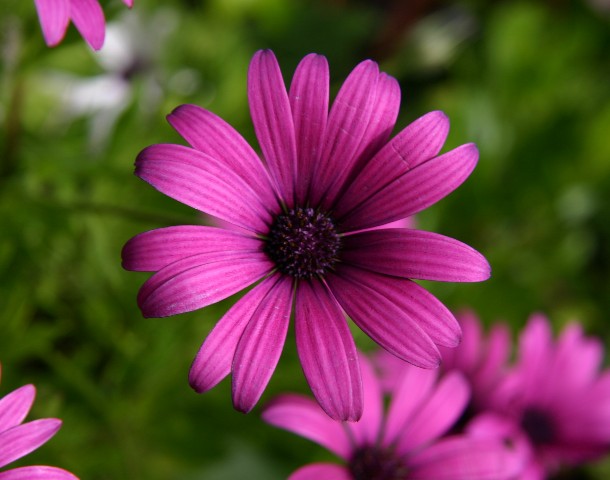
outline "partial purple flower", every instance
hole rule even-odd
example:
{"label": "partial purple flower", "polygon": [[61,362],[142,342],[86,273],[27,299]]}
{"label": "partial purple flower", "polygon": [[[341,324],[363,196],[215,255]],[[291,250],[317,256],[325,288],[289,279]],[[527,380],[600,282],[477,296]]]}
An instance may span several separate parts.
{"label": "partial purple flower", "polygon": [[[104,43],[105,31],[105,19],[103,11],[97,0],[34,0],[45,40],[48,46],[57,46],[63,39],[71,20],[82,36],[91,47],[96,50],[101,49]],[[133,0],[122,0],[130,9],[133,5]]]}
{"label": "partial purple flower", "polygon": [[363,357],[361,362],[365,403],[362,419],[357,423],[338,423],[328,418],[315,402],[304,396],[293,394],[282,395],[271,401],[262,414],[264,420],[273,425],[294,432],[323,446],[341,458],[345,465],[322,463],[307,465],[294,472],[288,480],[371,480],[375,479],[394,480],[501,480],[513,478],[522,468],[522,459],[501,441],[474,438],[464,435],[444,436],[460,416],[469,399],[469,387],[461,374],[454,372],[439,377],[438,371],[420,369],[404,363],[401,371],[396,370],[396,387],[385,415],[381,384],[375,375],[369,362]]}
{"label": "partial purple flower", "polygon": [[150,146],[138,154],[135,174],[170,197],[234,225],[240,229],[199,226],[176,226],[146,232],[131,239],[123,249],[123,265],[128,270],[157,272],[142,286],[137,299],[144,317],[164,317],[203,308],[259,282],[224,315],[203,344],[191,368],[190,383],[197,392],[206,392],[231,372],[234,408],[247,413],[256,404],[277,365],[294,309],[296,344],[306,379],[322,408],[334,419],[357,420],[362,412],[362,389],[356,349],[344,312],[370,337],[394,355],[419,367],[434,368],[441,362],[437,345],[456,346],[460,338],[459,324],[443,304],[411,279],[450,281],[480,281],[489,277],[490,267],[482,255],[465,244],[438,234],[406,228],[376,228],[418,213],[450,193],[468,177],[478,160],[477,148],[470,143],[438,156],[449,130],[447,116],[436,111],[419,118],[388,142],[399,109],[400,93],[398,83],[367,59],[349,74],[329,112],[329,73],[326,58],[311,53],[300,62],[287,93],[275,55],[270,51],[258,51],[251,62],[248,77],[248,96],[255,129],[262,151],[262,160],[233,128],[212,113],[193,105],[182,105],[169,115],[169,122],[193,147],[165,144]]}
{"label": "partial purple flower", "polygon": [[573,466],[602,457],[610,452],[610,370],[600,371],[604,354],[601,342],[597,339],[585,336],[579,323],[571,323],[565,327],[558,339],[554,341],[550,324],[546,317],[538,314],[532,316],[520,337],[517,364],[497,388],[493,408],[494,412],[481,416],[471,424],[469,430],[477,436],[510,439],[527,459],[527,466],[518,480],[542,480],[557,472],[563,466]]}
{"label": "partial purple flower", "polygon": [[[25,385],[10,393],[0,399],[0,469],[32,452],[45,443],[58,431],[61,425],[61,420],[51,418],[35,420],[27,423],[22,423],[33,403],[35,395],[35,387],[31,385]],[[78,480],[76,476],[62,469],[48,466],[27,466],[0,471],[0,480]]]}

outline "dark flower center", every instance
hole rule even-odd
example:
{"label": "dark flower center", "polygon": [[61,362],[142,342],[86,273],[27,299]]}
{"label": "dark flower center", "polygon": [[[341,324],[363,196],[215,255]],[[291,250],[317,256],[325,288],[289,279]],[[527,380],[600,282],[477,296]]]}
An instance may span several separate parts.
{"label": "dark flower center", "polygon": [[392,450],[368,446],[360,448],[356,451],[350,460],[348,467],[351,474],[354,480],[406,480],[408,471],[406,467],[400,459],[395,454]]}
{"label": "dark flower center", "polygon": [[310,278],[316,275],[322,275],[331,268],[337,262],[340,245],[340,239],[333,221],[327,216],[311,208],[303,208],[299,207],[277,216],[271,228],[265,248],[265,252],[277,266],[278,270],[285,274],[298,278]]}
{"label": "dark flower center", "polygon": [[534,407],[527,407],[524,412],[521,421],[521,426],[527,434],[534,445],[542,445],[552,443],[556,436],[556,432],[553,420],[546,412]]}

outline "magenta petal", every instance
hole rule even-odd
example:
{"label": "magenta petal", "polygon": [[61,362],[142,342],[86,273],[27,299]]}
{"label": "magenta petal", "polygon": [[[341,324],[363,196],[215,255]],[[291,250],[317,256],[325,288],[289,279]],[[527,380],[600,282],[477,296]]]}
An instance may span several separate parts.
{"label": "magenta petal", "polygon": [[138,294],[138,303],[144,317],[163,317],[195,310],[217,302],[243,289],[263,277],[275,267],[263,254],[242,256],[219,253],[212,259],[210,254],[195,255],[175,262],[162,269],[145,282]]}
{"label": "magenta petal", "polygon": [[46,44],[49,46],[55,46],[60,43],[64,36],[70,20],[70,11],[69,0],[35,0],[35,3]]}
{"label": "magenta petal", "polygon": [[367,60],[357,65],[345,81],[332,105],[325,134],[320,161],[316,169],[316,177],[315,188],[311,193],[311,205],[316,206],[322,201],[326,208],[330,206],[350,171],[360,151],[360,146],[374,108],[374,101],[376,88],[379,77],[378,65],[374,62]]}
{"label": "magenta petal", "polygon": [[470,282],[486,280],[490,275],[490,266],[486,259],[478,252],[469,246],[452,238],[431,232],[408,229],[381,229],[356,234],[344,237],[344,248],[342,254],[342,260],[353,265],[380,273],[400,277],[429,280],[460,282]]}
{"label": "magenta petal", "polygon": [[295,330],[298,353],[305,376],[315,397],[324,411],[335,420],[348,421],[357,421],[362,416],[362,389],[357,351],[353,339],[342,310],[323,284],[317,281],[301,281],[297,288],[295,313]]}
{"label": "magenta petal", "polygon": [[189,375],[189,382],[192,388],[200,394],[212,388],[230,373],[234,355],[239,341],[248,323],[261,303],[275,285],[278,279],[272,276],[265,279],[250,291],[230,308],[228,312],[221,318],[205,340],[192,364]]}
{"label": "magenta petal", "polygon": [[251,61],[248,73],[248,98],[255,131],[265,159],[280,188],[284,200],[292,207],[296,175],[296,155],[295,132],[290,104],[280,69],[274,54],[269,50],[264,50],[256,53]]}
{"label": "magenta petal", "polygon": [[388,223],[415,214],[442,199],[461,185],[475,168],[478,158],[478,150],[474,144],[467,144],[421,164],[409,171],[386,186],[353,210],[338,218],[339,223],[343,231],[356,231]]}
{"label": "magenta petal", "polygon": [[421,164],[435,157],[441,149],[446,139],[449,129],[449,120],[443,112],[435,111],[427,114],[414,121],[386,144],[363,168],[351,184],[348,190],[342,197],[337,207],[337,216],[341,216],[357,206],[399,177]]}
{"label": "magenta petal", "polygon": [[261,203],[260,198],[232,169],[219,160],[184,146],[169,144],[157,144],[146,148],[137,156],[135,174],[163,193],[187,205],[242,227],[262,233],[267,231],[272,218],[266,206]]}
{"label": "magenta petal", "polygon": [[379,291],[372,288],[364,282],[369,280],[373,281],[380,276],[369,272],[357,279],[358,275],[357,269],[342,266],[335,274],[328,274],[327,280],[333,294],[343,308],[356,324],[375,341],[391,353],[408,362],[424,368],[436,368],[440,362],[440,354],[437,348],[430,338],[414,320]]}
{"label": "magenta petal", "polygon": [[130,8],[134,7],[133,6],[133,0],[123,0],[123,3]]}
{"label": "magenta petal", "polygon": [[463,412],[470,397],[470,391],[467,381],[459,372],[451,372],[441,379],[430,396],[404,428],[397,442],[397,450],[404,454],[416,450],[439,437],[451,428]]}
{"label": "magenta petal", "polygon": [[315,187],[314,177],[319,160],[328,116],[329,94],[329,68],[325,57],[315,54],[309,54],[299,64],[294,74],[290,89],[289,95],[294,124],[297,154],[296,197],[299,204],[305,204],[310,189]]}
{"label": "magenta petal", "polygon": [[45,443],[58,431],[61,426],[61,421],[56,419],[41,419],[19,425],[0,433],[0,468],[26,455]]}
{"label": "magenta petal", "polygon": [[207,253],[216,255],[220,252],[235,252],[236,255],[243,256],[248,253],[254,254],[261,251],[262,245],[260,240],[243,234],[218,228],[203,226],[174,226],[144,232],[130,239],[123,248],[122,253],[123,268],[133,271],[157,271],[174,262],[190,256]]}
{"label": "magenta petal", "polygon": [[76,476],[65,470],[59,468],[47,466],[28,466],[12,469],[8,471],[0,472],[0,480],[79,480]]}
{"label": "magenta petal", "polygon": [[187,104],[178,107],[167,117],[168,121],[195,149],[220,161],[228,167],[247,184],[253,191],[257,193],[265,205],[277,205],[277,200],[268,173],[254,150],[236,130],[221,118],[199,106]]}
{"label": "magenta petal", "polygon": [[410,471],[408,479],[419,480],[506,480],[516,478],[523,466],[523,461],[521,457],[505,447],[502,443],[459,436],[460,437],[449,437],[426,449],[413,455],[409,460]]}
{"label": "magenta petal", "polygon": [[249,412],[260,398],[279,360],[284,345],[289,323],[292,303],[293,291],[292,278],[280,276],[271,291],[262,301],[246,327],[237,347],[232,366],[232,395],[234,408],[243,412]]}
{"label": "magenta petal", "polygon": [[284,394],[275,398],[264,407],[262,418],[268,423],[280,428],[290,431],[315,442],[347,461],[351,453],[351,443],[342,424],[333,420],[324,413],[316,402],[305,396],[293,394]]}
{"label": "magenta petal", "polygon": [[338,465],[327,463],[320,463],[316,464],[311,464],[300,468],[289,476],[288,480],[352,480],[353,478],[346,468]]}
{"label": "magenta petal", "polygon": [[13,391],[0,399],[0,433],[20,424],[28,413],[34,400],[36,391],[34,385],[25,385]]}
{"label": "magenta petal", "polygon": [[102,48],[104,42],[105,32],[105,21],[104,14],[97,0],[70,0],[70,16],[74,24],[85,40],[93,49],[98,50]]}

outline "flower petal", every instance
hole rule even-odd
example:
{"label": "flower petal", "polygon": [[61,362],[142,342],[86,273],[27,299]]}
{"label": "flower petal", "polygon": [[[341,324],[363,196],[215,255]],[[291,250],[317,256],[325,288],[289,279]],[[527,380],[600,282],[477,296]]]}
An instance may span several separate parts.
{"label": "flower petal", "polygon": [[501,443],[459,436],[457,437],[449,437],[418,453],[409,459],[410,470],[408,479],[419,480],[506,480],[514,478],[521,470],[523,466],[523,459]]}
{"label": "flower petal", "polygon": [[46,44],[51,47],[60,43],[64,36],[70,20],[70,11],[69,0],[35,0],[36,8]]}
{"label": "flower petal", "polygon": [[28,413],[33,403],[36,392],[34,385],[25,385],[13,391],[0,399],[0,433],[20,424]]}
{"label": "flower petal", "polygon": [[190,256],[207,253],[216,255],[220,252],[233,252],[237,255],[242,256],[247,253],[261,252],[261,241],[255,238],[224,229],[204,226],[172,226],[174,227],[161,228],[142,233],[130,239],[122,249],[122,262],[123,268],[133,271],[157,271],[174,262]]}
{"label": "flower petal", "polygon": [[470,397],[470,390],[467,382],[460,372],[451,372],[443,377],[437,385],[425,403],[419,409],[404,428],[397,441],[397,450],[404,454],[415,451],[438,438],[451,428],[463,412]]}
{"label": "flower petal", "polygon": [[302,395],[292,394],[284,394],[276,397],[264,407],[262,414],[263,420],[272,425],[292,432],[317,443],[342,458],[347,460],[351,454],[351,446],[350,441],[342,424],[333,420],[325,414],[318,404],[311,399]]}
{"label": "flower petal", "polygon": [[295,132],[290,104],[280,69],[274,54],[269,50],[257,51],[251,62],[248,73],[248,98],[254,127],[263,155],[272,174],[277,182],[284,200],[292,207],[296,175],[296,153]]}
{"label": "flower petal", "polygon": [[257,193],[265,205],[274,206],[278,205],[276,195],[270,182],[269,175],[255,151],[235,129],[222,119],[214,114],[196,105],[186,104],[178,107],[167,117],[168,121],[177,132],[191,144],[193,148],[222,162],[228,167]]}
{"label": "flower petal", "polygon": [[61,426],[61,421],[56,419],[40,419],[10,428],[10,429],[0,433],[0,468],[22,457],[35,450],[40,446],[45,443],[58,431]]}
{"label": "flower petal", "polygon": [[8,471],[0,472],[0,480],[79,480],[76,476],[65,470],[59,468],[47,466],[28,466],[12,469]]}
{"label": "flower petal", "polygon": [[217,302],[245,288],[271,271],[274,265],[262,254],[233,255],[220,252],[213,256],[209,254],[194,255],[175,262],[162,269],[145,282],[138,294],[138,304],[144,317],[164,317],[195,310]]}
{"label": "flower petal", "polygon": [[169,144],[157,144],[145,148],[137,157],[135,174],[163,193],[178,201],[204,212],[258,233],[266,233],[272,220],[268,207],[262,204],[257,194],[229,167],[219,160],[184,146]]}
{"label": "flower petal", "polygon": [[101,49],[104,43],[105,31],[105,19],[104,14],[97,0],[70,0],[70,16],[74,24],[82,36],[91,47],[96,50]]}
{"label": "flower petal", "polygon": [[433,111],[421,117],[410,124],[391,140],[361,169],[347,191],[341,198],[336,210],[337,216],[341,216],[365,201],[373,195],[396,179],[417,166],[435,157],[441,149],[446,139],[449,129],[449,120],[443,112]]}
{"label": "flower petal", "polygon": [[421,211],[445,197],[463,183],[473,170],[478,160],[478,150],[474,144],[467,144],[453,150],[419,165],[391,182],[354,209],[342,215],[337,215],[337,220],[343,232],[356,231],[388,223],[412,215]]}
{"label": "flower petal", "polygon": [[292,278],[284,276],[279,276],[277,282],[266,297],[264,298],[246,327],[237,347],[232,366],[232,390],[233,404],[236,409],[245,413],[249,412],[260,398],[278,362],[284,345],[290,318],[293,293]]}
{"label": "flower petal", "polygon": [[265,279],[234,304],[225,315],[221,318],[203,343],[194,360],[189,373],[189,382],[192,388],[199,393],[207,391],[216,385],[230,373],[233,360],[238,343],[248,323],[261,303],[276,284],[277,278],[272,276]]}
{"label": "flower petal", "polygon": [[351,235],[344,237],[344,247],[342,253],[342,260],[362,268],[389,275],[408,278],[442,281],[469,282],[486,280],[490,275],[490,266],[486,259],[478,252],[469,246],[452,238],[431,232],[408,229],[381,229]]}
{"label": "flower petal", "polygon": [[327,282],[333,294],[343,308],[356,324],[375,341],[391,353],[415,365],[426,368],[436,368],[440,362],[440,354],[437,348],[430,338],[410,316],[400,309],[382,293],[368,285],[368,280],[374,281],[379,275],[367,271],[364,275],[359,275],[356,269],[343,265],[334,273],[327,275]]}
{"label": "flower petal", "polygon": [[303,58],[296,70],[290,88],[289,96],[294,124],[297,156],[296,195],[298,204],[305,204],[310,190],[318,182],[313,182],[319,161],[328,116],[329,96],[329,68],[325,57],[317,54],[310,54]]}
{"label": "flower petal", "polygon": [[316,188],[311,191],[311,204],[316,207],[322,202],[327,207],[331,206],[335,197],[350,171],[360,151],[361,144],[374,108],[374,102],[376,89],[379,78],[379,72],[377,64],[369,59],[355,67],[343,84],[331,108],[320,157],[320,161],[316,173]]}
{"label": "flower petal", "polygon": [[133,6],[133,0],[123,0],[123,3],[130,8],[134,7]]}
{"label": "flower petal", "polygon": [[345,467],[329,463],[318,463],[304,466],[291,474],[288,480],[352,480],[352,476]]}
{"label": "flower petal", "polygon": [[359,365],[356,347],[342,310],[323,284],[317,281],[301,281],[298,286],[296,294],[295,334],[298,352],[305,376],[315,397],[324,411],[333,419],[343,421],[358,421],[362,414],[362,388]]}

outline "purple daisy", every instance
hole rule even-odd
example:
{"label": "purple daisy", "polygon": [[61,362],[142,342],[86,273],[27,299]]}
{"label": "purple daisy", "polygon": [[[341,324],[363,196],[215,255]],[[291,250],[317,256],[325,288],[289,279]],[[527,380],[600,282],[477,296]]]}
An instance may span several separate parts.
{"label": "purple daisy", "polygon": [[482,255],[464,243],[438,234],[405,228],[374,229],[417,213],[449,194],[469,176],[478,159],[477,147],[470,143],[438,156],[448,132],[448,117],[436,111],[419,118],[388,142],[399,109],[400,91],[397,82],[368,59],[357,66],[346,79],[329,112],[329,71],[325,57],[311,53],[300,62],[287,93],[275,55],[270,51],[259,51],[253,56],[248,75],[248,96],[255,129],[262,151],[262,159],[232,127],[212,113],[193,105],[181,105],[168,116],[169,122],[193,147],[162,143],[145,148],[137,157],[135,174],[169,197],[237,226],[240,230],[202,226],[176,226],[146,232],[131,239],[123,249],[123,265],[128,270],[157,272],[142,287],[137,299],[144,317],[163,317],[192,311],[220,301],[260,281],[225,314],[205,340],[191,368],[190,383],[197,392],[206,392],[231,372],[234,407],[245,412],[251,410],[263,392],[280,357],[293,308],[297,349],[306,379],[323,409],[334,419],[357,420],[362,412],[362,391],[356,348],[343,312],[369,336],[392,354],[417,366],[433,368],[441,362],[437,345],[456,346],[460,338],[459,324],[443,304],[411,279],[467,282],[488,279],[491,269]]}
{"label": "purple daisy", "polygon": [[469,429],[474,434],[484,437],[503,437],[511,440],[527,459],[527,465],[519,480],[542,480],[555,473],[562,466],[572,466],[596,459],[610,452],[610,370],[600,371],[604,354],[601,341],[584,336],[580,324],[572,323],[565,328],[558,339],[554,341],[550,323],[543,315],[532,315],[520,337],[517,363],[497,389],[492,413],[486,414],[473,421]]}
{"label": "purple daisy", "polygon": [[282,395],[271,401],[262,414],[264,420],[273,425],[293,432],[323,446],[344,460],[345,466],[327,463],[311,464],[296,470],[288,480],[500,480],[513,478],[522,469],[522,458],[502,442],[460,435],[444,436],[461,414],[469,399],[468,384],[460,373],[452,372],[440,377],[437,370],[423,370],[404,363],[400,371],[396,370],[396,387],[384,416],[381,384],[367,359],[362,356],[361,363],[365,401],[365,407],[360,423],[342,423],[329,419],[314,401],[302,395],[290,394]]}
{"label": "purple daisy", "polygon": [[[41,419],[25,423],[22,423],[33,403],[35,395],[35,387],[31,385],[25,385],[10,393],[0,399],[0,469],[32,452],[45,443],[58,431],[61,425],[61,421],[53,418]],[[27,466],[8,470],[0,471],[0,480],[79,480],[72,474],[62,469],[48,466]]]}
{"label": "purple daisy", "polygon": [[[48,46],[57,46],[63,39],[71,20],[87,43],[95,50],[101,49],[104,43],[105,33],[105,19],[103,11],[99,4],[98,0],[34,0],[45,40]],[[122,0],[130,9],[133,5],[133,0]]]}

